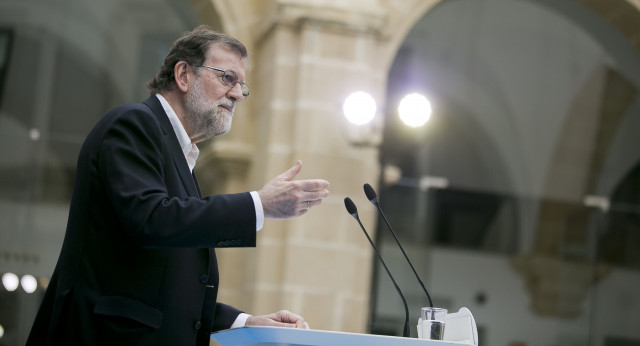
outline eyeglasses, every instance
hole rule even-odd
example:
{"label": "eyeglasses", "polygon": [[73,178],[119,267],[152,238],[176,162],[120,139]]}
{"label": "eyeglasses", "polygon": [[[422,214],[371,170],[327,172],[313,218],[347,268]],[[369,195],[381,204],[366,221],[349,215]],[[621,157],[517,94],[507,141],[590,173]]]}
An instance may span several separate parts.
{"label": "eyeglasses", "polygon": [[237,74],[232,70],[226,70],[210,66],[204,65],[199,66],[203,67],[224,73],[221,78],[223,84],[231,88],[235,87],[236,84],[240,84],[243,97],[245,98],[249,96],[249,87],[243,82],[239,82]]}

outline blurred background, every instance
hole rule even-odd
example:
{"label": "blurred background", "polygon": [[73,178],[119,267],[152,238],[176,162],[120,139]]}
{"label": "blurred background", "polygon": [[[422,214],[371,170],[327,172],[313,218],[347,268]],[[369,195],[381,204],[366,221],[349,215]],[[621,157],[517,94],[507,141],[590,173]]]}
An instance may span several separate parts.
{"label": "blurred background", "polygon": [[430,292],[435,305],[453,312],[467,306],[476,318],[481,345],[528,346],[640,346],[640,98],[640,1],[634,0],[190,0],[0,0],[0,12],[0,326],[0,345],[24,345],[63,242],[78,150],[92,126],[108,109],[120,103],[143,101],[148,95],[144,85],[155,73],[175,38],[202,23],[242,40],[252,55],[247,80],[252,95],[237,108],[232,132],[200,145],[201,155],[196,170],[205,194],[254,190],[301,158],[304,167],[300,177],[329,179],[332,196],[304,217],[287,221],[266,221],[255,249],[220,249],[221,277],[220,299],[256,315],[285,308],[302,314],[314,329],[401,336],[404,314],[402,303],[357,225],[344,208],[343,199],[350,196],[409,303],[412,327],[428,302],[381,217],[361,191],[367,182],[377,190],[381,207]]}

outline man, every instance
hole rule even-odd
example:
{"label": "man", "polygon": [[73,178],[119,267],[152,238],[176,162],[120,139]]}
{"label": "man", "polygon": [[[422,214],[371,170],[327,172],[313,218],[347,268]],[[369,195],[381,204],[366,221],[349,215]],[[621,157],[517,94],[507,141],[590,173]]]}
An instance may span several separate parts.
{"label": "man", "polygon": [[245,325],[266,325],[309,328],[301,317],[287,311],[254,317],[217,301],[218,271],[214,247],[237,247],[256,246],[256,235],[265,218],[284,219],[302,215],[328,195],[326,180],[292,180],[302,168],[299,160],[292,168],[271,180],[260,191],[202,197],[193,170],[198,153],[195,143],[229,131],[235,106],[250,93],[244,81],[247,49],[233,38],[201,26],[175,41],[157,76],[147,84],[152,95],[142,103],[120,105],[109,111],[89,134],[80,152],[66,235],[60,257],[28,340],[27,345],[209,345],[209,332]]}

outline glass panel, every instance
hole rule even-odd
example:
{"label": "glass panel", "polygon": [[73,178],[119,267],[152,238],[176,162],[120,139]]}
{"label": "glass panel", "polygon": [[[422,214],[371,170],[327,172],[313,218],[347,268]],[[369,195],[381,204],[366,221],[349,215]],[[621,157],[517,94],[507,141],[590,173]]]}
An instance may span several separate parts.
{"label": "glass panel", "polygon": [[[65,231],[70,197],[72,192],[77,155],[84,138],[95,123],[110,107],[123,102],[139,101],[147,97],[145,85],[162,62],[171,42],[180,34],[200,24],[190,2],[179,0],[125,0],[111,1],[89,0],[23,0],[0,2],[0,125],[0,144],[4,151],[0,158],[0,276],[12,272],[19,278],[32,274],[38,282],[35,292],[29,294],[23,284],[10,292],[3,284],[0,288],[0,345],[23,345],[58,257]],[[207,20],[218,20],[209,3]]]}
{"label": "glass panel", "polygon": [[[406,37],[389,72],[384,138],[381,151],[380,203],[438,307],[454,311],[467,306],[476,317],[481,345],[637,345],[640,341],[640,331],[636,327],[640,311],[640,161],[636,142],[640,128],[640,61],[636,47],[612,28],[609,22],[572,1],[493,1],[443,1],[420,20]],[[371,333],[401,335],[404,318],[402,303],[386,274],[376,262],[373,284]],[[413,337],[420,308],[429,303],[380,217],[375,240],[409,303]],[[408,128],[399,119],[397,107],[403,96],[412,93],[424,94],[431,101],[431,119],[424,127]]]}

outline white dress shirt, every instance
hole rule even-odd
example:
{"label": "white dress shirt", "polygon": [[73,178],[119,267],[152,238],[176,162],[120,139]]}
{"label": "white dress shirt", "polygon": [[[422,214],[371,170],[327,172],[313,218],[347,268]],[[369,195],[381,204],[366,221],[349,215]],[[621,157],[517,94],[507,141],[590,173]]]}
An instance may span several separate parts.
{"label": "white dress shirt", "polygon": [[[199,155],[199,150],[196,144],[191,141],[187,133],[175,112],[163,96],[159,94],[156,94],[171,123],[191,172],[196,165],[196,161]],[[250,192],[253,199],[256,212],[256,231],[259,231],[264,226],[264,212],[260,198],[257,191]],[[247,319],[252,315],[241,313],[236,319],[230,328],[236,328],[244,326]]]}

